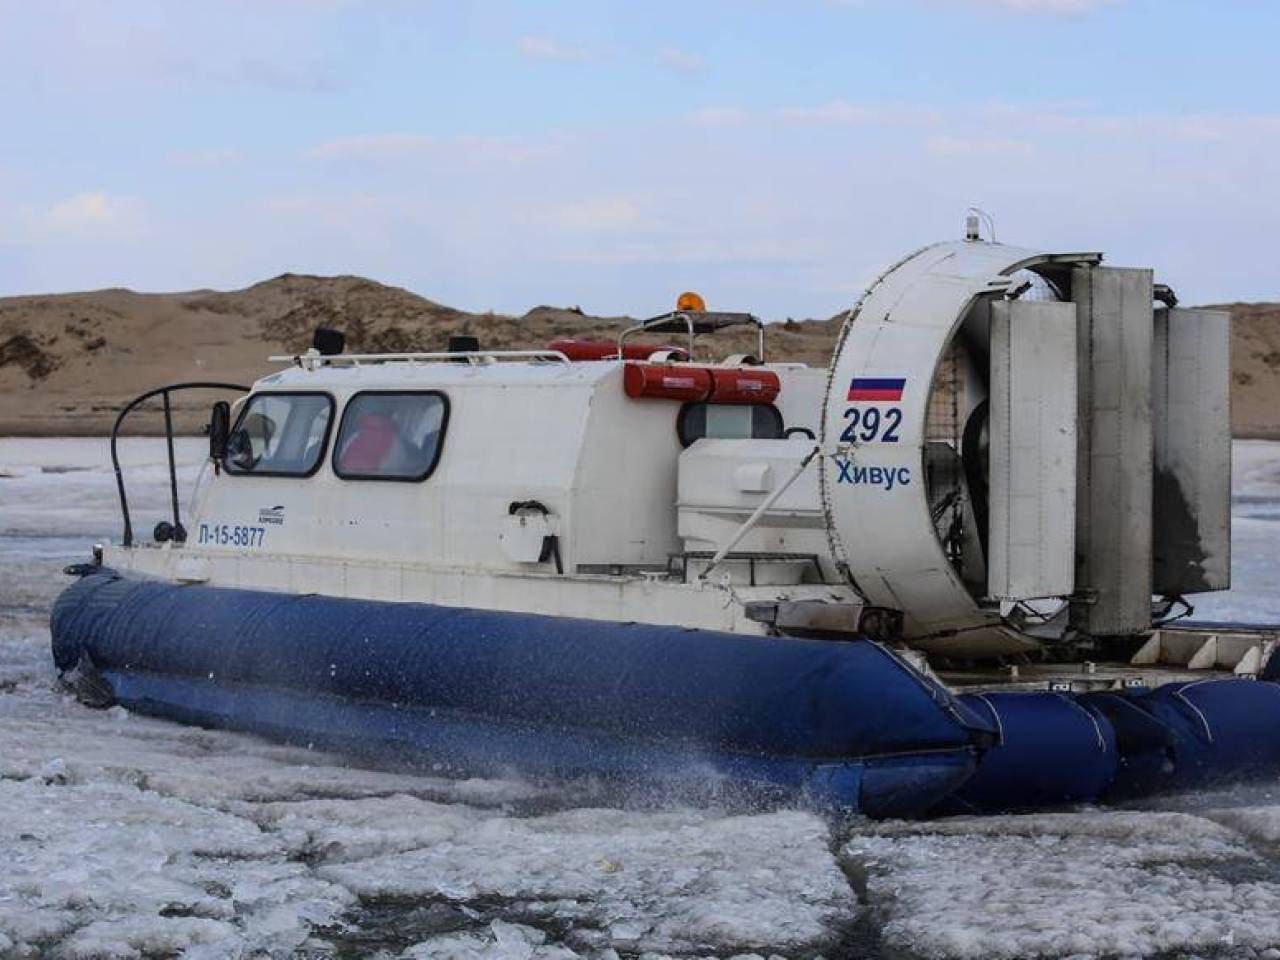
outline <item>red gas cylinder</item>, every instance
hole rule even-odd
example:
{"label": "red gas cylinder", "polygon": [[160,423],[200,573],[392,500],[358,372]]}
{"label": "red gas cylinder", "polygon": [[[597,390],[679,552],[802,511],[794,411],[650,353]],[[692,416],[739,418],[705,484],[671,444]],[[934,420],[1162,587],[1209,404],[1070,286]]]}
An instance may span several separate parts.
{"label": "red gas cylinder", "polygon": [[775,372],[756,368],[711,368],[710,373],[714,382],[709,400],[718,403],[772,403],[780,391],[780,380]]}
{"label": "red gas cylinder", "polygon": [[[561,339],[553,341],[547,345],[547,349],[561,352],[572,361],[592,361],[612,358],[617,356],[617,343],[612,341],[580,339]],[[623,350],[623,357],[627,360],[646,360],[654,353],[660,351],[674,351],[676,355],[682,358],[686,357],[686,351],[677,347],[646,344],[625,344]]]}
{"label": "red gas cylinder", "polygon": [[626,394],[632,398],[658,398],[682,401],[700,401],[706,399],[712,388],[712,374],[707,368],[677,364],[658,364],[627,362],[624,371],[624,386]]}

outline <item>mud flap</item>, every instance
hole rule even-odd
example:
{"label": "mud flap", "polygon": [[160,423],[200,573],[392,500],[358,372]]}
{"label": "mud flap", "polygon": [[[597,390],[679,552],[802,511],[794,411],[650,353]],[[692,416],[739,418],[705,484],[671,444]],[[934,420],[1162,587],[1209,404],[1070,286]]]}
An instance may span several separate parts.
{"label": "mud flap", "polygon": [[113,706],[116,702],[114,688],[110,682],[98,669],[87,651],[83,651],[73,667],[62,672],[59,677],[60,685],[75,696],[80,703],[90,708],[103,709]]}

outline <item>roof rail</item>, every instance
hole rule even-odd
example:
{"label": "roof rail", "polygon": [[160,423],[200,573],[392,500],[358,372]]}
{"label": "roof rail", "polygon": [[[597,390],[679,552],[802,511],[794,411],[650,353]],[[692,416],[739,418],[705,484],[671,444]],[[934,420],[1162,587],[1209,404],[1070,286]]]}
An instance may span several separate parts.
{"label": "roof rail", "polygon": [[554,361],[571,366],[571,360],[561,350],[519,350],[455,351],[371,354],[342,354],[324,355],[311,351],[296,355],[274,355],[267,358],[271,362],[291,363],[309,369],[325,366],[373,364],[391,362],[454,361],[465,361],[473,365],[487,364],[505,360],[533,360]]}
{"label": "roof rail", "polygon": [[738,325],[753,325],[757,331],[757,361],[765,363],[764,323],[753,314],[710,311],[677,310],[648,319],[625,329],[619,334],[617,342],[619,355],[623,354],[626,338],[637,333],[688,333],[688,355],[691,361],[694,356],[694,340],[697,335],[715,332],[726,327]]}

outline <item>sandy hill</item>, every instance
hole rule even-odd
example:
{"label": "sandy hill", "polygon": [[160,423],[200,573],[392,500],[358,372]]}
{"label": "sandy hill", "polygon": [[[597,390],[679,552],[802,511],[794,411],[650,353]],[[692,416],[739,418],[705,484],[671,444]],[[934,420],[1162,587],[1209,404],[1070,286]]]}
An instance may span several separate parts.
{"label": "sandy hill", "polygon": [[1236,436],[1280,439],[1280,303],[1231,303],[1216,306],[1233,314],[1232,374],[1233,378],[1232,411],[1233,432]]}
{"label": "sandy hill", "polygon": [[[540,347],[556,337],[613,337],[629,318],[589,316],[576,308],[535,307],[523,316],[469,313],[430,301],[413,293],[354,276],[322,277],[286,274],[242,290],[152,294],[113,289],[83,293],[0,298],[0,435],[103,435],[121,404],[144,389],[173,381],[206,380],[247,383],[271,371],[267,355],[304,350],[316,325],[325,322],[346,331],[352,352],[442,350],[450,334],[474,334],[487,349]],[[1235,429],[1238,435],[1280,437],[1280,304],[1230,304],[1235,319]],[[769,331],[770,357],[826,365],[840,322],[837,318],[775,324]],[[189,394],[176,409],[180,429],[193,432],[204,423],[210,396]],[[753,336],[746,332],[716,341],[723,353],[753,350]],[[159,416],[138,417],[134,427],[160,428]]]}

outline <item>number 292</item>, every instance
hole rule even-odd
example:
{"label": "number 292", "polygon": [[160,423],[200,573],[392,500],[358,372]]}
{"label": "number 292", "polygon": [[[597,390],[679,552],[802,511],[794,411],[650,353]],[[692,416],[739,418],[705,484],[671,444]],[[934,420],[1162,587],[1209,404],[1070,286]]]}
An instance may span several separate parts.
{"label": "number 292", "polygon": [[898,432],[902,419],[902,411],[900,407],[890,407],[882,411],[879,407],[848,407],[844,413],[844,418],[848,421],[840,437],[842,443],[871,442],[896,443],[900,440]]}

